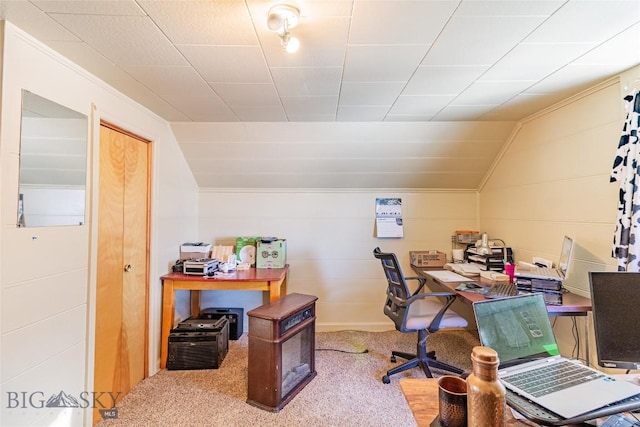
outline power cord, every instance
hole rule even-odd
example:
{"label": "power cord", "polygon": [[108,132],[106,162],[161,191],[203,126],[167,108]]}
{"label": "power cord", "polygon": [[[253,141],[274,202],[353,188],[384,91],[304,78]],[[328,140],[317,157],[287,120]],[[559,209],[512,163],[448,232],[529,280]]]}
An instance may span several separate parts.
{"label": "power cord", "polygon": [[344,353],[349,354],[363,354],[368,353],[368,349],[365,349],[361,351],[350,351],[337,349],[325,348],[317,348],[316,351],[331,351]]}

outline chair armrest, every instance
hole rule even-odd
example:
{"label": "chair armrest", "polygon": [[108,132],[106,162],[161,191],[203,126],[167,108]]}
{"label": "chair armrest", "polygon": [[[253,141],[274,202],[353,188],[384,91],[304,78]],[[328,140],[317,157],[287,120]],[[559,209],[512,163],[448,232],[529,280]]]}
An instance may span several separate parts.
{"label": "chair armrest", "polygon": [[405,281],[414,280],[419,282],[419,284],[417,288],[413,294],[411,295],[415,295],[422,291],[426,283],[426,278],[417,276],[406,276],[404,277]]}
{"label": "chair armrest", "polygon": [[457,295],[453,293],[445,292],[432,292],[430,293],[426,293],[411,295],[413,296],[406,301],[407,306],[413,303],[414,301],[428,297],[444,297],[446,300],[443,306],[433,319],[428,329],[431,332],[436,332],[440,327],[440,323],[443,317],[446,312],[456,299]]}

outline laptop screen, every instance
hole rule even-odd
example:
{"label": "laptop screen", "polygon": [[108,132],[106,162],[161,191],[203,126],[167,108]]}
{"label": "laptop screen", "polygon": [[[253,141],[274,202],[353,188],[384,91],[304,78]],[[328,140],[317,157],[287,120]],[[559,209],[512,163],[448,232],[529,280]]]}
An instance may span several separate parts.
{"label": "laptop screen", "polygon": [[481,344],[495,350],[498,354],[501,367],[521,363],[529,359],[535,359],[558,355],[560,354],[549,319],[545,303],[542,294],[530,294],[520,296],[475,302],[473,306]]}
{"label": "laptop screen", "polygon": [[564,236],[562,249],[558,263],[558,269],[562,276],[566,279],[568,275],[569,265],[572,252],[573,248],[573,239],[567,236]]}

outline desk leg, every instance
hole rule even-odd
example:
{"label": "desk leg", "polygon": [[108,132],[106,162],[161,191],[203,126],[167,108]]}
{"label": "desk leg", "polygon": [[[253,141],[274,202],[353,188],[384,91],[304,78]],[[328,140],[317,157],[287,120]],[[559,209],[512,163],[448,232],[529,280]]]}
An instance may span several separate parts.
{"label": "desk leg", "polygon": [[161,354],[160,369],[166,369],[166,364],[168,352],[168,338],[173,325],[175,309],[175,300],[174,285],[172,280],[163,280],[162,322],[161,335]]}
{"label": "desk leg", "polygon": [[200,291],[198,290],[191,290],[190,292],[191,306],[191,317],[195,317],[199,316],[200,312]]}
{"label": "desk leg", "polygon": [[280,286],[281,286],[280,293],[281,291],[281,295],[286,295],[287,293],[287,280],[288,274],[285,274],[285,276]]}
{"label": "desk leg", "polygon": [[273,302],[279,299],[282,295],[286,295],[286,274],[282,281],[270,281],[269,284],[270,302]]}
{"label": "desk leg", "polygon": [[585,357],[587,366],[590,366],[590,350],[589,329],[589,314],[587,314],[584,319],[585,327],[584,326],[585,334]]}

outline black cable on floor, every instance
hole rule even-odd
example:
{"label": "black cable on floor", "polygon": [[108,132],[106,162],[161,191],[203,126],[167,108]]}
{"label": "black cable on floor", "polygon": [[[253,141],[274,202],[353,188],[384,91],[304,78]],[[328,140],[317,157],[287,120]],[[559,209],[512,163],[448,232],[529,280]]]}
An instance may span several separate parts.
{"label": "black cable on floor", "polygon": [[350,354],[361,354],[368,353],[368,349],[364,349],[363,351],[349,351],[337,349],[323,348],[319,348],[315,350],[318,351],[329,351],[340,352]]}

